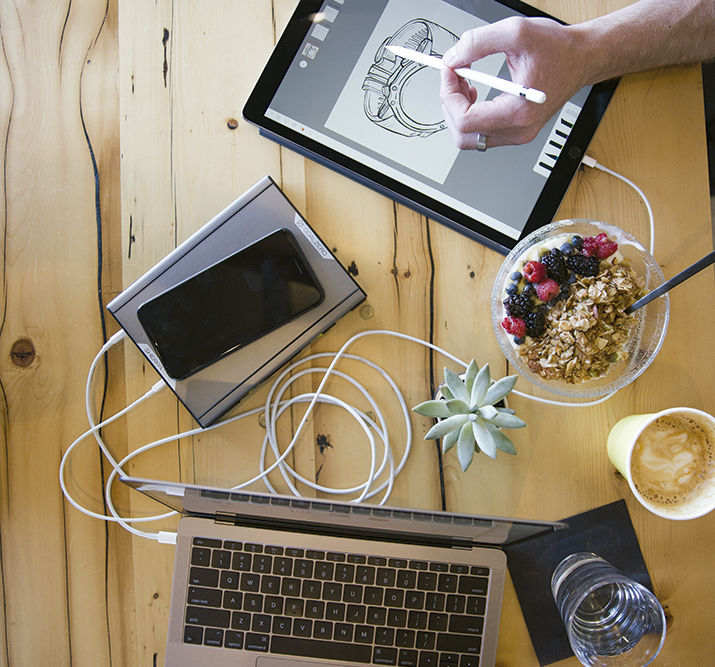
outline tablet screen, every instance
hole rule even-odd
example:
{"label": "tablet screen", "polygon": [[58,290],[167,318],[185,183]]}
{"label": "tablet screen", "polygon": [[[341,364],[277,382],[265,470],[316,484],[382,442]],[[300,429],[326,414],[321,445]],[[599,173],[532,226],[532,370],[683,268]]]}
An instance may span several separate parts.
{"label": "tablet screen", "polygon": [[[492,148],[485,152],[458,150],[445,123],[439,97],[440,71],[393,55],[386,46],[401,46],[440,57],[465,31],[515,15],[545,15],[519,2],[490,0],[302,0],[244,109],[244,116],[270,136],[504,253],[524,235],[551,221],[617,84],[611,82],[579,91],[529,145]],[[474,64],[472,68],[504,78],[510,78],[504,54],[496,54]],[[495,97],[501,92],[476,83],[479,100]]]}

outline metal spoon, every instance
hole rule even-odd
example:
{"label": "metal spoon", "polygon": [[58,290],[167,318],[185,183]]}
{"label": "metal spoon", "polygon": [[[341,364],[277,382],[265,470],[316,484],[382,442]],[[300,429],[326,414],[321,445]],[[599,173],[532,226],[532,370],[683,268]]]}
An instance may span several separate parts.
{"label": "metal spoon", "polygon": [[694,275],[715,262],[715,251],[713,251],[686,269],[674,276],[670,279],[635,302],[625,310],[626,315],[634,312]]}

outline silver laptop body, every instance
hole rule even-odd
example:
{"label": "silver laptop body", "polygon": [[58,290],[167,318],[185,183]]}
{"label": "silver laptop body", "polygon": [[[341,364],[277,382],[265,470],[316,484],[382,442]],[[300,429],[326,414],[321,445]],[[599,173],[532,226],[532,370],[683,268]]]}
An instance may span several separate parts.
{"label": "silver laptop body", "polygon": [[401,667],[489,667],[494,666],[507,557],[500,547],[558,529],[565,524],[387,507],[228,490],[124,477],[122,481],[182,513],[178,528],[165,665],[172,667],[190,666],[301,667],[375,665]]}

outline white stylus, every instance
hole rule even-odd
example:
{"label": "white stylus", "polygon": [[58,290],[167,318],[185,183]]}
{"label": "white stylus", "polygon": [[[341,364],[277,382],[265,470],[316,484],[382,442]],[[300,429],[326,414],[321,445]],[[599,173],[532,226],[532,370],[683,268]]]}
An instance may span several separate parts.
{"label": "white stylus", "polygon": [[[525,87],[511,81],[468,68],[456,68],[455,73],[464,78],[540,104],[545,102],[546,98],[545,93],[536,89]],[[447,68],[440,58],[402,47],[389,45],[385,47],[398,56],[438,69]]]}

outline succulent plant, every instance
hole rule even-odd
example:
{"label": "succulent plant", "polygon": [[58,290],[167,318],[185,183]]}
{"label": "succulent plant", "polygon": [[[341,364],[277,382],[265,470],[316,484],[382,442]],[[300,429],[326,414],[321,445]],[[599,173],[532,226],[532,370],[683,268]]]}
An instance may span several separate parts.
{"label": "succulent plant", "polygon": [[476,452],[481,451],[495,460],[498,450],[515,455],[516,450],[511,440],[502,430],[526,427],[526,423],[515,415],[515,411],[504,407],[494,407],[512,391],[518,378],[516,374],[492,382],[488,363],[481,368],[472,359],[463,378],[445,367],[445,384],[441,388],[441,398],[424,402],[412,409],[420,415],[437,419],[437,423],[425,434],[425,439],[442,439],[442,449],[445,454],[456,445],[458,458],[463,472],[468,469]]}

